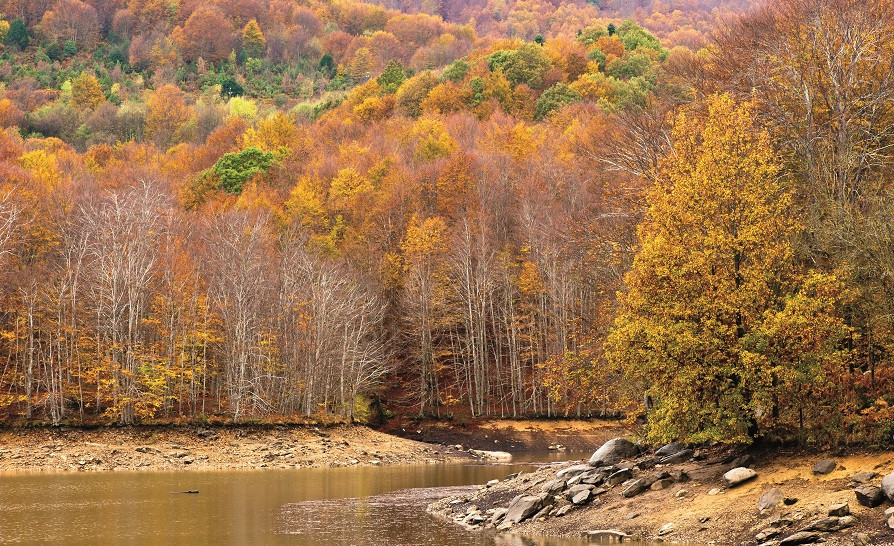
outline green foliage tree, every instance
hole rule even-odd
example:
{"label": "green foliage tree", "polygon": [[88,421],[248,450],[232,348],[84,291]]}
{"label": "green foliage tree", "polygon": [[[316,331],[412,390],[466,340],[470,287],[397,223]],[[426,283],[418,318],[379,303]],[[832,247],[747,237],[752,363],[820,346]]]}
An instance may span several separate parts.
{"label": "green foliage tree", "polygon": [[227,97],[235,97],[244,95],[244,89],[233,76],[226,76],[221,81],[221,95]]}
{"label": "green foliage tree", "polygon": [[564,83],[557,83],[542,93],[535,105],[535,120],[539,121],[543,119],[551,113],[565,105],[581,100],[581,95]]}
{"label": "green foliage tree", "polygon": [[27,48],[30,43],[30,34],[24,22],[21,18],[17,18],[10,23],[10,26],[6,36],[5,43],[8,45],[15,45],[22,49]]}
{"label": "green foliage tree", "polygon": [[266,172],[273,163],[275,157],[273,153],[266,153],[255,147],[250,147],[238,152],[228,153],[223,155],[211,169],[219,180],[219,187],[228,193],[235,194],[241,193],[244,184],[256,174]]}
{"label": "green foliage tree", "polygon": [[794,264],[791,239],[801,228],[794,219],[791,192],[784,186],[767,131],[757,130],[750,105],[736,106],[727,95],[710,96],[706,120],[692,110],[678,116],[673,130],[674,150],[660,166],[659,179],[648,195],[648,215],[639,230],[641,247],[625,280],[629,291],[621,296],[623,308],[606,343],[607,359],[625,371],[631,383],[643,388],[654,404],[649,413],[649,435],[652,440],[674,439],[750,442],[754,436],[785,426],[785,416],[800,412],[823,382],[845,367],[841,341],[850,332],[836,312],[844,293],[836,278],[814,273],[802,274]]}
{"label": "green foliage tree", "polygon": [[491,70],[501,70],[513,87],[523,83],[534,89],[540,89],[543,82],[543,77],[551,67],[551,63],[543,49],[534,44],[526,44],[515,50],[501,50],[494,53],[486,59]]}
{"label": "green foliage tree", "polygon": [[381,75],[376,80],[381,87],[383,93],[395,93],[406,78],[406,71],[400,62],[391,60],[387,64]]}
{"label": "green foliage tree", "polygon": [[442,80],[449,80],[455,83],[459,82],[465,79],[470,67],[469,63],[464,59],[458,59],[447,66],[442,74]]}

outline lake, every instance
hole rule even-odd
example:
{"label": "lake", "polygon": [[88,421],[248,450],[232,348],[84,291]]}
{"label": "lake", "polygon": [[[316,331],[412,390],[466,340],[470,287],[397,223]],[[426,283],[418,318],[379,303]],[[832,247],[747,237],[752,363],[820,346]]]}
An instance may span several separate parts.
{"label": "lake", "polygon": [[[583,542],[575,539],[504,536],[465,531],[458,526],[435,519],[424,511],[427,503],[462,489],[532,467],[524,464],[498,465],[450,463],[425,465],[284,470],[78,473],[3,475],[0,479],[0,539],[5,543],[59,543],[222,544],[373,545],[575,546]],[[186,490],[198,490],[199,494],[176,494]],[[551,459],[572,457],[552,454]]]}

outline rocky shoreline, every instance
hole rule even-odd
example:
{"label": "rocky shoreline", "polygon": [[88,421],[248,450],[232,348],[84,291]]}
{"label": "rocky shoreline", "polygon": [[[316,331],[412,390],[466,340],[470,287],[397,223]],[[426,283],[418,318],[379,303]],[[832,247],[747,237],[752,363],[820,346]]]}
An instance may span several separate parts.
{"label": "rocky shoreline", "polygon": [[196,427],[145,427],[84,429],[63,427],[0,430],[0,472],[50,472],[190,470],[338,467],[436,463],[471,459],[468,453],[393,436],[360,426],[283,426]]}
{"label": "rocky shoreline", "polygon": [[582,536],[601,541],[655,541],[697,544],[760,544],[766,546],[786,546],[817,543],[851,545],[894,544],[894,472],[880,477],[894,469],[894,453],[870,453],[818,460],[809,454],[753,454],[736,447],[699,448],[673,443],[652,451],[618,437],[603,444],[588,460],[556,464],[490,481],[471,494],[443,499],[428,506],[429,513],[470,528],[535,535]]}

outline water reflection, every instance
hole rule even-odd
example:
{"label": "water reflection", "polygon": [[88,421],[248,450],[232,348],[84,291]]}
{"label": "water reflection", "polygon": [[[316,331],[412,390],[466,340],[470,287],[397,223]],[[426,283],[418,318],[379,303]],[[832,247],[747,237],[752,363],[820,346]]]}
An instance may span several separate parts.
{"label": "water reflection", "polygon": [[[356,468],[249,471],[7,475],[0,477],[0,541],[7,543],[121,543],[166,544],[172,542],[324,545],[329,544],[447,545],[566,546],[580,543],[556,539],[526,539],[467,532],[454,525],[438,521],[424,512],[425,504],[451,491],[434,491],[432,487],[459,487],[482,483],[531,467],[517,464],[496,466],[447,464]],[[192,489],[201,491],[196,495],[171,493]]]}

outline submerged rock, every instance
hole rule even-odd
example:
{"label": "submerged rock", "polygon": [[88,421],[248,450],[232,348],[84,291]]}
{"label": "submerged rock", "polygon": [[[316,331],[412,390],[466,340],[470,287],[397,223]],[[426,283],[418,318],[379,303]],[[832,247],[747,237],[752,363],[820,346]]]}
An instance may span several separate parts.
{"label": "submerged rock", "polygon": [[512,455],[510,453],[502,451],[491,451],[470,449],[469,452],[472,455],[484,459],[503,461],[507,461],[512,459]]}

